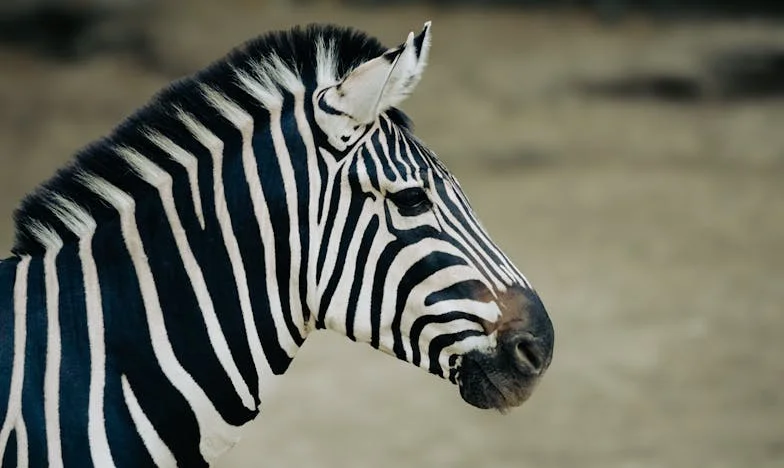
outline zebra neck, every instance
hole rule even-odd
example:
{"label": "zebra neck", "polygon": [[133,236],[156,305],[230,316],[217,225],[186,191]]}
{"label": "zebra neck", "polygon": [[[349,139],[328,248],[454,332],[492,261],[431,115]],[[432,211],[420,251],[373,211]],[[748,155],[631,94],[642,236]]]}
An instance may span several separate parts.
{"label": "zebra neck", "polygon": [[[50,386],[25,389],[25,395],[46,394],[29,400],[33,406],[46,401],[67,402],[68,418],[46,417],[64,423],[57,431],[80,443],[51,447],[50,457],[77,460],[93,459],[97,466],[112,466],[110,446],[122,444],[124,453],[142,454],[135,466],[168,465],[173,456],[183,466],[200,466],[199,460],[211,460],[237,441],[239,427],[255,417],[276,377],[284,373],[308,333],[316,281],[319,238],[315,238],[322,174],[304,105],[308,97],[298,93],[293,101],[264,113],[262,120],[200,124],[195,113],[183,118],[184,131],[166,138],[146,135],[120,146],[100,146],[111,166],[70,173],[76,181],[60,181],[62,187],[81,186],[40,206],[54,209],[36,225],[30,215],[28,229],[45,251],[24,254],[14,268],[16,284],[25,280],[25,302],[0,311],[0,318],[17,317],[22,309],[27,315],[24,372],[40,372],[33,384],[49,377]],[[45,411],[33,407],[20,409],[19,420]],[[36,436],[27,425],[29,437],[43,438],[44,424],[39,421]]]}
{"label": "zebra neck", "polygon": [[[42,256],[27,256],[0,264],[3,292],[0,315],[4,338],[7,325],[14,329],[11,347],[2,347],[0,382],[0,413],[4,418],[3,445],[19,437],[23,428],[27,439],[51,444],[41,456],[69,460],[92,460],[96,466],[113,466],[110,447],[120,444],[138,466],[181,464],[194,467],[211,461],[238,441],[240,426],[253,419],[277,375],[284,373],[303,340],[278,291],[269,288],[271,273],[250,229],[233,227],[235,202],[226,202],[230,225],[224,226],[219,209],[205,204],[203,225],[177,209],[188,205],[178,198],[175,179],[170,200],[165,189],[132,203],[115,192],[119,222],[101,224],[79,234],[80,242],[64,244]],[[41,414],[63,426],[55,431],[78,443],[56,444],[44,419],[33,419]],[[227,201],[241,198],[227,189]],[[59,402],[52,409],[43,402]],[[259,238],[269,236],[257,228]]]}

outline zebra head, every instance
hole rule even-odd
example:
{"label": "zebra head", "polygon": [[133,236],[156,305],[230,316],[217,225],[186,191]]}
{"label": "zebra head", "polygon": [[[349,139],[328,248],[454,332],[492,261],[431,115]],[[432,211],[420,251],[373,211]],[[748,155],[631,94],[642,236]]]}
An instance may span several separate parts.
{"label": "zebra head", "polygon": [[[416,38],[412,32],[404,44],[357,66],[340,79],[320,84],[313,96],[314,118],[323,134],[316,137],[325,165],[326,176],[318,210],[321,241],[317,263],[317,327],[333,329],[458,384],[463,398],[475,407],[505,409],[524,403],[551,361],[554,337],[551,322],[536,292],[500,248],[494,244],[477,219],[460,185],[433,153],[416,138],[396,106],[412,92],[424,70],[431,38],[429,22]],[[319,55],[330,55],[327,45]]]}

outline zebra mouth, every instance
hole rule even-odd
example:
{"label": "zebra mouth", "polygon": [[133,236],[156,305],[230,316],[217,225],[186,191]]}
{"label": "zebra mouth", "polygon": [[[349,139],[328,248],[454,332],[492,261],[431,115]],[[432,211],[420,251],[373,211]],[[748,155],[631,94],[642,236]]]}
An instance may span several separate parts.
{"label": "zebra mouth", "polygon": [[521,372],[500,357],[476,351],[473,351],[463,356],[459,373],[459,386],[461,397],[468,403],[478,408],[485,409],[495,409],[502,412],[521,405],[530,397],[541,375]]}
{"label": "zebra mouth", "polygon": [[540,300],[534,291],[510,289],[505,299],[499,303],[506,312],[490,331],[496,334],[496,344],[492,350],[473,350],[463,355],[458,372],[461,395],[466,402],[480,408],[494,408],[502,412],[522,404],[530,397],[536,385],[549,367],[553,357],[554,337],[552,324]]}

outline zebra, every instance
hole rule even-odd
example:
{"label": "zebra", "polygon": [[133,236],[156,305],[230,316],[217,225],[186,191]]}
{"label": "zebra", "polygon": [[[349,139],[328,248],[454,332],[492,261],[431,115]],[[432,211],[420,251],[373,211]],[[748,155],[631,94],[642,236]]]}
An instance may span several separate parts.
{"label": "zebra", "polygon": [[3,467],[208,466],[239,441],[242,426],[257,417],[260,407],[311,331],[329,329],[424,369],[456,385],[463,400],[476,407],[504,411],[524,403],[551,363],[554,339],[553,326],[536,291],[482,228],[457,180],[413,132],[409,119],[397,106],[414,90],[424,71],[431,42],[429,21],[418,35],[410,33],[402,45],[389,49],[367,34],[340,26],[314,25],[265,34],[242,45],[203,70],[170,85],[107,136],[81,150],[73,162],[23,200],[15,215],[17,236],[11,257],[0,264],[0,455]]}

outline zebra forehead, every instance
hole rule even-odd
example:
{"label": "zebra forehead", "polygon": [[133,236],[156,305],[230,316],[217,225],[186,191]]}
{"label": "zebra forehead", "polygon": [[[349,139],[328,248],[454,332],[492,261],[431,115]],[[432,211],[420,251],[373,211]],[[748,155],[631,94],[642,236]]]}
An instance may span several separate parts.
{"label": "zebra forehead", "polygon": [[[215,112],[216,95],[228,95],[226,102],[237,102],[239,77],[247,75],[268,88],[265,96],[277,96],[338,81],[359,65],[386,52],[387,48],[374,38],[354,29],[327,25],[310,25],[305,27],[269,33],[248,41],[208,67],[172,84],[160,92],[145,105],[121,123],[108,135],[80,150],[70,164],[23,199],[15,213],[16,237],[13,252],[18,255],[41,253],[48,247],[41,241],[41,226],[68,238],[68,232],[60,232],[63,228],[61,214],[51,209],[57,197],[66,198],[90,214],[105,212],[94,193],[79,184],[77,174],[89,172],[114,182],[126,168],[115,149],[119,147],[133,148],[140,144],[150,143],[149,135],[161,135],[171,139],[169,131],[182,126],[181,114],[197,116],[199,123],[209,128],[227,116]],[[250,114],[267,112],[265,106],[276,100],[253,99],[246,91],[243,105]],[[410,123],[405,115],[397,109],[389,109],[386,115],[398,126],[409,129]],[[145,184],[141,177],[124,177],[123,188],[133,193],[133,187]],[[106,163],[107,156],[121,162]]]}

